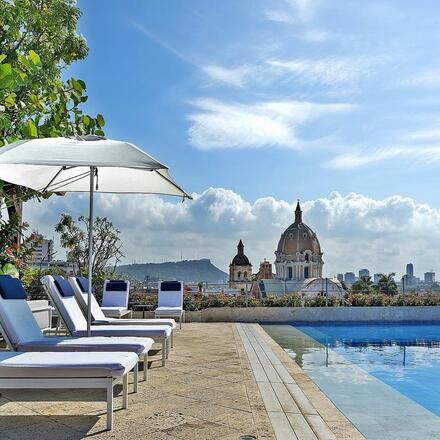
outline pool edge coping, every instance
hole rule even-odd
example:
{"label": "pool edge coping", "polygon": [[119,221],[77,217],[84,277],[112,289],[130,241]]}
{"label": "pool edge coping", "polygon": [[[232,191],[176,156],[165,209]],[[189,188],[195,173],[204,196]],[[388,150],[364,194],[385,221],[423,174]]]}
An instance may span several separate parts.
{"label": "pool edge coping", "polygon": [[256,330],[274,352],[284,366],[302,391],[336,437],[337,439],[344,440],[348,439],[353,440],[366,440],[362,433],[354,425],[335,405],[332,401],[319,387],[285,351],[258,323]]}

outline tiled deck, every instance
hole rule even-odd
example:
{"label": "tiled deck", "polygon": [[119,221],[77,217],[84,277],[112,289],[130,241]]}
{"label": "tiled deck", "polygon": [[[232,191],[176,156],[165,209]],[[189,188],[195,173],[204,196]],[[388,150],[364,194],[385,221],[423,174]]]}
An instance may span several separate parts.
{"label": "tiled deck", "polygon": [[[160,366],[159,357],[153,359],[148,382],[140,382],[138,394],[130,394],[128,410],[116,410],[113,431],[105,432],[105,402],[94,402],[97,390],[88,390],[37,390],[4,392],[0,400],[0,439],[79,439],[90,436],[96,439],[114,438],[167,440],[178,439],[205,440],[211,439],[236,440],[243,434],[252,434],[261,439],[276,439],[273,428],[250,363],[242,339],[243,328],[233,323],[214,323],[210,324],[186,324],[182,331],[176,332],[175,345],[165,368]],[[345,418],[281,349],[258,325],[252,325],[252,331],[259,333],[258,340],[267,344],[304,393],[310,404],[322,420],[327,433],[329,428],[337,439],[362,439],[360,435]],[[120,408],[122,399],[120,395],[115,400],[115,408]],[[277,437],[286,440],[296,437]],[[301,417],[301,410],[295,417]]]}

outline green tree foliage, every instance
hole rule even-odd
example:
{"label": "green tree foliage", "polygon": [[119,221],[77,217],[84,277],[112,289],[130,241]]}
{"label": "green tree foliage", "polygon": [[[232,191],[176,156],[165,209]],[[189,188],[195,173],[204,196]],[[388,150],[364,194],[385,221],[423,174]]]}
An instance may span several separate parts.
{"label": "green tree foliage", "polygon": [[398,290],[397,285],[394,279],[395,273],[390,273],[388,274],[380,274],[380,276],[379,280],[377,284],[377,290],[381,293],[387,294],[390,295],[394,295],[398,293]]}
{"label": "green tree foliage", "polygon": [[[114,278],[114,274],[116,265],[124,255],[121,250],[122,243],[119,237],[120,231],[113,226],[112,222],[105,217],[96,217],[93,228],[93,246],[94,252],[92,264],[92,279],[93,291],[98,301],[101,300],[104,281],[110,278]],[[56,232],[60,235],[61,246],[68,251],[68,260],[78,264],[80,275],[88,276],[88,242],[89,220],[84,216],[80,216],[77,222],[68,214],[63,214],[59,222],[55,227]]]}
{"label": "green tree foliage", "polygon": [[[120,231],[115,228],[110,220],[105,217],[97,217],[94,223],[93,232],[93,245],[94,253],[92,265],[93,273],[98,273],[103,272],[112,262],[114,268],[123,256],[121,249],[122,243],[119,237]],[[55,227],[56,232],[60,234],[60,241],[63,248],[67,249],[70,261],[77,263],[81,273],[86,273],[88,266],[88,239],[89,223],[88,218],[81,215],[76,223],[69,214],[63,214],[59,222]]]}
{"label": "green tree foliage", "polygon": [[351,288],[353,291],[366,293],[370,293],[376,291],[375,286],[370,276],[365,276],[363,277],[362,277],[354,283],[353,284]]}
{"label": "green tree foliage", "polygon": [[[80,108],[81,104],[87,101],[86,86],[82,80],[71,78],[65,82],[61,78],[62,71],[73,62],[84,58],[88,54],[85,39],[76,33],[76,26],[81,13],[74,0],[1,0],[0,5],[0,146],[24,138],[50,137],[89,134],[103,135],[104,118],[100,115],[92,116],[83,113]],[[0,196],[6,201],[10,215],[20,215],[21,202],[35,196],[35,192],[12,185],[3,183],[0,187]]]}

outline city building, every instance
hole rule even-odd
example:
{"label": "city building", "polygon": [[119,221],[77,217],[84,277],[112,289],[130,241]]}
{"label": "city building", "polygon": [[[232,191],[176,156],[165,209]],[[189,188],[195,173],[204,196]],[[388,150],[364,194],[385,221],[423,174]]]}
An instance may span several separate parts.
{"label": "city building", "polygon": [[274,275],[272,271],[272,264],[264,259],[264,261],[260,263],[260,267],[258,272],[257,275],[256,273],[254,278],[259,280],[262,279],[273,279]]}
{"label": "city building", "polygon": [[344,280],[346,284],[353,284],[356,280],[355,273],[353,272],[346,272],[344,276]]}
{"label": "city building", "polygon": [[370,275],[370,271],[367,269],[363,269],[359,270],[359,279],[363,278],[371,276]]}
{"label": "city building", "polygon": [[79,268],[77,263],[60,260],[53,260],[49,261],[45,261],[38,263],[31,263],[29,266],[43,269],[58,268],[63,269],[67,276],[77,276],[79,273]]}
{"label": "city building", "polygon": [[244,246],[242,241],[240,240],[237,246],[237,253],[233,259],[229,267],[229,286],[232,288],[248,290],[252,281],[252,266],[248,258],[244,253]]}
{"label": "city building", "polygon": [[53,240],[44,238],[42,238],[41,242],[35,249],[32,253],[31,261],[29,263],[36,265],[43,263],[47,263],[52,261],[54,252],[53,249]]}
{"label": "city building", "polygon": [[314,278],[321,277],[323,264],[321,248],[316,233],[302,221],[302,212],[298,201],[295,212],[295,220],[281,235],[275,255],[276,255],[275,265],[276,271],[276,278],[282,280],[290,280],[301,281],[310,278]]}
{"label": "city building", "polygon": [[380,279],[382,274],[378,273],[375,273],[373,276],[373,281],[376,285],[378,283]]}
{"label": "city building", "polygon": [[340,274],[337,274],[337,279],[339,282],[343,282],[344,280],[344,275],[342,273],[338,273]]}
{"label": "city building", "polygon": [[435,272],[426,272],[424,275],[424,282],[427,283],[434,283],[435,281]]}
{"label": "city building", "polygon": [[260,279],[256,278],[252,284],[251,293],[258,298],[263,298],[269,295],[281,296],[286,294],[299,293],[305,296],[316,295],[335,295],[342,296],[344,292],[341,282],[334,278],[322,278],[322,272],[323,264],[321,248],[317,236],[313,230],[303,222],[301,206],[298,201],[295,211],[295,220],[281,235],[275,254],[275,261],[276,275],[270,279]]}
{"label": "city building", "polygon": [[414,276],[414,267],[412,263],[410,263],[406,265],[406,273],[403,277],[403,282],[406,288],[407,287],[414,286],[417,282],[417,281]]}

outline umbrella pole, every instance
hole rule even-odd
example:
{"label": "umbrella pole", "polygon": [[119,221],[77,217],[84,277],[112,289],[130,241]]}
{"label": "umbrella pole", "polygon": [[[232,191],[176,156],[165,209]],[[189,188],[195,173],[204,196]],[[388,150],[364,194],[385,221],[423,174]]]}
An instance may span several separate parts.
{"label": "umbrella pole", "polygon": [[90,181],[89,204],[89,220],[88,243],[88,284],[87,307],[87,336],[90,337],[91,335],[91,297],[92,293],[93,259],[93,231],[94,215],[93,211],[94,191],[94,183],[95,167],[91,166],[90,169]]}

